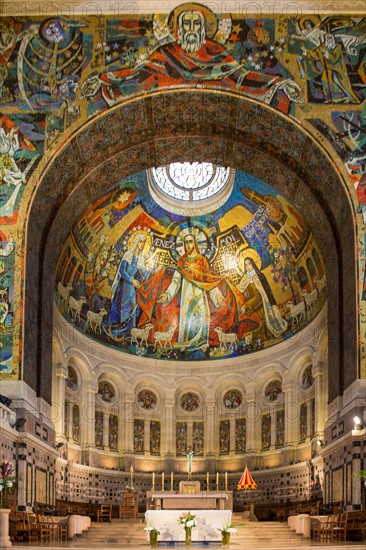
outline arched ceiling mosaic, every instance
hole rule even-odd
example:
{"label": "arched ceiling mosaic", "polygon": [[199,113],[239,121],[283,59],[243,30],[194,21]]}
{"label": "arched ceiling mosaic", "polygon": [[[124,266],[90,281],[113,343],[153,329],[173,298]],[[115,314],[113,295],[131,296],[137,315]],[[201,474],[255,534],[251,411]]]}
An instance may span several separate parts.
{"label": "arched ceiling mosaic", "polygon": [[309,226],[290,202],[273,187],[259,179],[242,171],[233,171],[234,182],[231,194],[224,204],[215,209],[213,196],[210,212],[202,213],[199,207],[185,215],[184,210],[164,209],[150,194],[147,171],[143,171],[123,180],[112,190],[91,205],[75,223],[65,242],[57,263],[55,286],[55,301],[61,313],[74,327],[91,338],[130,354],[152,358],[183,361],[228,358],[255,352],[288,339],[307,325],[322,308],[326,296],[324,263]]}

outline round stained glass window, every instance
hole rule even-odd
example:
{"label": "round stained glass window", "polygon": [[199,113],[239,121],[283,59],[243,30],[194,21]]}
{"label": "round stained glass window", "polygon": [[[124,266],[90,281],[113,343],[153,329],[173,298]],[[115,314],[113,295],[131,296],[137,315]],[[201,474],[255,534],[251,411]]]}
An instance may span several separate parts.
{"label": "round stained glass window", "polygon": [[98,396],[104,401],[108,402],[112,401],[115,397],[115,392],[113,387],[110,383],[103,381],[104,382],[99,382],[98,389]]}
{"label": "round stained glass window", "polygon": [[235,389],[226,392],[223,398],[223,402],[225,407],[229,409],[233,409],[237,408],[241,405],[242,401],[242,395],[240,391]]}
{"label": "round stained glass window", "polygon": [[217,208],[226,201],[231,192],[234,179],[235,170],[215,165],[208,162],[186,162],[182,163],[172,163],[166,166],[157,167],[148,171],[150,190],[155,200],[165,208],[169,210],[177,211],[177,208],[184,206],[184,208],[204,208],[205,212]]}
{"label": "round stained glass window", "polygon": [[268,401],[272,402],[278,400],[282,393],[282,385],[280,381],[275,380],[275,381],[270,382],[267,386],[265,390],[265,399]]}
{"label": "round stained glass window", "polygon": [[211,197],[217,194],[224,186],[227,182],[229,177],[230,169],[222,167],[215,166],[211,163],[202,163],[196,162],[192,163],[187,162],[183,163],[173,163],[169,165],[152,169],[152,174],[157,185],[163,193],[175,199],[186,201],[197,201]]}
{"label": "round stained glass window", "polygon": [[182,409],[187,412],[192,412],[198,409],[200,405],[200,400],[198,395],[192,392],[189,392],[184,394],[181,398],[181,400],[180,404]]}
{"label": "round stained glass window", "polygon": [[141,391],[140,391],[137,398],[138,404],[142,409],[152,410],[156,408],[157,404],[157,399],[156,394],[149,390],[143,390]]}

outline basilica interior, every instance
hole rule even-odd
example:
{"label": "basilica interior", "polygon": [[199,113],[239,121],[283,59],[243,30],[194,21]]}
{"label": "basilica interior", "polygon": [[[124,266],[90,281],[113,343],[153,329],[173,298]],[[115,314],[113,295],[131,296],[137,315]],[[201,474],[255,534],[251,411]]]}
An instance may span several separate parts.
{"label": "basilica interior", "polygon": [[[116,4],[114,11],[102,1],[93,7],[84,2],[52,5],[15,2],[2,8],[0,31],[0,462],[11,464],[16,481],[12,490],[2,492],[11,511],[94,514],[100,505],[110,505],[116,518],[126,492],[134,492],[137,513],[151,509],[153,492],[179,493],[181,482],[199,482],[199,490],[230,495],[230,508],[236,513],[252,500],[259,520],[282,519],[288,510],[305,503],[318,503],[324,515],[335,508],[347,513],[366,509],[365,206],[365,70],[366,28],[363,5],[343,2],[341,14],[320,1],[319,14],[309,10],[306,2],[277,2],[272,13],[260,5],[139,1]],[[247,466],[257,488],[242,491],[239,483]]]}

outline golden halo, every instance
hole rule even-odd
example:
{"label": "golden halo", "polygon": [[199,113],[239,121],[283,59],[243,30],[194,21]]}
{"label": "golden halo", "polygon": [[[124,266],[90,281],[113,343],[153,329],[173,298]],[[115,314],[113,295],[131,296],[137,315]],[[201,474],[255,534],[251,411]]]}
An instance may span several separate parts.
{"label": "golden halo", "polygon": [[239,265],[242,271],[244,272],[244,259],[247,258],[251,258],[254,262],[258,270],[261,270],[261,260],[260,256],[258,252],[252,248],[246,247],[243,245],[241,246],[240,246],[237,252],[237,255],[239,259]]}
{"label": "golden halo", "polygon": [[321,20],[317,17],[309,14],[307,15],[305,15],[299,18],[298,23],[298,24],[300,31],[304,30],[305,28],[305,21],[311,21],[314,25],[314,27],[319,27],[320,21]]}
{"label": "golden halo", "polygon": [[146,230],[135,230],[131,235],[128,240],[127,246],[127,250],[129,250],[133,243],[137,235],[142,234],[146,237],[146,239],[142,253],[144,254],[150,249],[152,240],[151,237]]}
{"label": "golden halo", "polygon": [[215,15],[211,9],[198,3],[186,3],[178,6],[171,11],[168,18],[168,27],[171,34],[175,39],[177,36],[177,22],[179,17],[182,12],[188,11],[192,11],[199,12],[204,16],[205,22],[206,36],[210,39],[214,37],[217,31],[218,23]]}

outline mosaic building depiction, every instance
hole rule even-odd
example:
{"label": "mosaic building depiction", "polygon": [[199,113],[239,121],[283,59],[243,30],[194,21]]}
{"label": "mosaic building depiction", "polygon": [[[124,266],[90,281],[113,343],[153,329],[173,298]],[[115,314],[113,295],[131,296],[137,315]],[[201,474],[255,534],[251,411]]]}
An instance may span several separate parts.
{"label": "mosaic building depiction", "polygon": [[366,354],[366,12],[347,1],[337,14],[322,0],[316,9],[295,8],[281,0],[272,13],[229,2],[226,7],[171,0],[162,4],[140,0],[94,16],[94,7],[66,11],[44,3],[27,11],[15,0],[14,14],[5,2],[0,18],[0,410],[3,460],[13,463],[22,480],[13,495],[18,510],[34,510],[37,494],[50,509],[60,502],[121,504],[124,489],[137,491],[139,512],[148,504],[147,490],[175,490],[181,480],[198,479],[202,488],[233,491],[234,510],[242,504],[237,482],[247,464],[257,483],[253,497],[264,507],[321,498],[326,507],[340,500],[346,510],[366,508],[365,487],[354,474],[366,464],[365,402]]}

